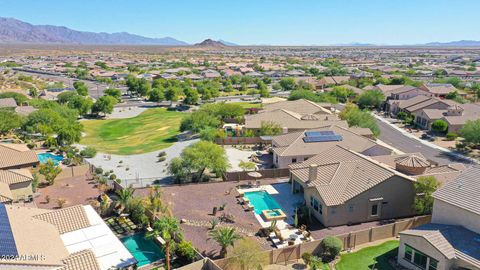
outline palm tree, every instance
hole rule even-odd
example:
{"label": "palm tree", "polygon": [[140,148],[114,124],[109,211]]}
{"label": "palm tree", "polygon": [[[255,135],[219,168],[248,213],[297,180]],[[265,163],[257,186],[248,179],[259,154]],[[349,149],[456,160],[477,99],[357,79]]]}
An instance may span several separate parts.
{"label": "palm tree", "polygon": [[210,239],[214,240],[221,246],[220,257],[224,258],[227,254],[227,247],[229,246],[233,246],[235,241],[243,238],[238,234],[236,233],[235,228],[223,227],[215,229],[209,232]]}
{"label": "palm tree", "polygon": [[183,237],[181,233],[181,229],[178,221],[174,217],[164,216],[159,219],[155,221],[152,227],[153,231],[147,232],[146,237],[151,239],[152,238],[161,237],[165,241],[165,245],[164,245],[166,261],[167,270],[170,270],[170,254],[176,249],[176,244],[175,240]]}
{"label": "palm tree", "polygon": [[133,195],[134,190],[132,186],[129,186],[129,187],[122,189],[121,189],[117,191],[118,199],[118,203],[119,203],[121,207],[125,208],[132,197]]}
{"label": "palm tree", "polygon": [[146,208],[152,212],[155,217],[157,213],[165,213],[170,216],[171,216],[171,212],[170,214],[167,204],[166,206],[161,199],[162,195],[162,192],[159,186],[153,186],[150,188],[150,192],[148,197],[146,197],[144,203]]}

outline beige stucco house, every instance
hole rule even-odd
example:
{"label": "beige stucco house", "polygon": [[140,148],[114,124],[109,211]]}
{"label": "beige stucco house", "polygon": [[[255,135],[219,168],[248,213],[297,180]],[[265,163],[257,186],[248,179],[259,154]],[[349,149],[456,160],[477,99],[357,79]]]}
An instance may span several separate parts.
{"label": "beige stucco house", "polygon": [[454,180],[448,183],[434,193],[434,205],[431,224],[427,224],[414,229],[404,231],[400,233],[400,244],[398,254],[398,263],[408,269],[442,270],[453,269],[480,269],[480,183],[479,179],[480,168],[478,165],[469,168]]}
{"label": "beige stucco house", "polygon": [[412,216],[414,213],[412,207],[415,194],[413,186],[415,179],[394,170],[366,156],[337,145],[301,163],[290,165],[292,193],[303,193],[311,214],[327,227]]}
{"label": "beige stucco house", "polygon": [[[383,155],[387,155],[391,153],[391,149],[378,144],[373,140],[369,138],[372,134],[360,134],[357,132],[367,132],[364,130],[358,130],[334,125],[329,127],[295,132],[272,137],[273,161],[275,167],[280,168],[286,168],[291,164],[303,162],[316,155],[336,145],[340,145],[344,147],[369,156]],[[317,140],[315,136],[325,134],[325,136]]]}

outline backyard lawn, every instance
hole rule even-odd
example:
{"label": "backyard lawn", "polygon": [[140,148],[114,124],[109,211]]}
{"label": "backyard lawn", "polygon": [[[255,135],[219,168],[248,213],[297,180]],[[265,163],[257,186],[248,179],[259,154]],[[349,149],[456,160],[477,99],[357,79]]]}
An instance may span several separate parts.
{"label": "backyard lawn", "polygon": [[82,139],[80,143],[84,145],[95,147],[99,152],[125,155],[145,153],[165,148],[171,146],[176,140],[175,136],[179,133],[179,125],[182,118],[185,114],[173,111],[168,111],[164,108],[154,108],[145,111],[136,117],[123,119],[97,120],[90,120],[82,121],[86,135]]}
{"label": "backyard lawn", "polygon": [[[388,262],[389,258],[395,257],[398,251],[399,241],[393,240],[379,245],[365,248],[353,253],[345,254],[341,256],[340,262],[336,265],[336,269],[341,270],[347,270],[351,269],[366,270],[372,269],[387,270],[396,270],[392,268]],[[375,262],[376,263],[375,268],[371,268]]]}

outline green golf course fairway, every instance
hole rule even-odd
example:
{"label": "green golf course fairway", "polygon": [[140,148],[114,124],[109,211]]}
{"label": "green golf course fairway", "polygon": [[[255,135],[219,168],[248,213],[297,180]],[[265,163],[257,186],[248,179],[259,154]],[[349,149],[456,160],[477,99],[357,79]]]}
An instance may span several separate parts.
{"label": "green golf course fairway", "polygon": [[145,153],[162,149],[171,146],[176,140],[175,136],[180,133],[179,126],[181,120],[185,114],[173,111],[168,111],[164,108],[154,108],[145,111],[136,117],[123,119],[95,120],[90,120],[82,121],[84,128],[85,135],[81,140],[81,144],[93,147],[100,152],[114,154],[128,155]]}

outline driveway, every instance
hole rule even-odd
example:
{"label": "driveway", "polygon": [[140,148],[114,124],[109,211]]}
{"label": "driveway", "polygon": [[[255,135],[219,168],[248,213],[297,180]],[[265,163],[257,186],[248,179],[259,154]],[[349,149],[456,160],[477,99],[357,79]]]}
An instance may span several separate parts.
{"label": "driveway", "polygon": [[419,152],[423,154],[427,159],[437,162],[441,165],[449,164],[454,162],[458,163],[471,164],[470,160],[463,159],[457,156],[450,152],[439,149],[429,146],[418,140],[404,135],[402,132],[392,127],[388,124],[376,119],[381,132],[379,139],[391,146],[403,152],[408,153]]}

